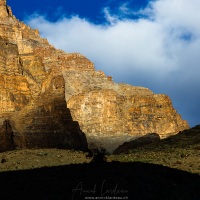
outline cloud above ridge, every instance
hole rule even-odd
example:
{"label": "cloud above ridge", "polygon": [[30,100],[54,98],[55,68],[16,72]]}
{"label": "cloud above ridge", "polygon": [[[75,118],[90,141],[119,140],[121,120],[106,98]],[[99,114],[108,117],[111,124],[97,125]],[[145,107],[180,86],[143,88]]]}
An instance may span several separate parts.
{"label": "cloud above ridge", "polygon": [[157,93],[167,93],[172,99],[175,107],[182,116],[189,121],[192,126],[200,122],[198,110],[200,109],[199,98],[200,100],[200,69],[199,65],[200,61],[200,26],[199,22],[200,16],[200,0],[158,0],[156,1],[151,1],[146,8],[136,11],[130,8],[128,3],[124,3],[119,9],[119,13],[112,13],[110,8],[104,8],[104,13],[107,23],[101,24],[95,24],[78,16],[62,17],[59,21],[55,22],[48,21],[44,16],[34,15],[25,21],[33,28],[38,28],[42,36],[48,39],[51,44],[68,52],[80,52],[86,56],[95,63],[96,68],[104,71],[118,82],[125,82],[134,85],[139,85],[147,87]]}

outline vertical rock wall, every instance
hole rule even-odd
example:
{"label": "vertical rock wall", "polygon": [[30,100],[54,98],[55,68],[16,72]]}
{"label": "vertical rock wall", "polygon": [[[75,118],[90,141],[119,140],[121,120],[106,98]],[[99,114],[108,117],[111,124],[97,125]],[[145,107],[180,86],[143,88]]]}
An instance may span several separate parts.
{"label": "vertical rock wall", "polygon": [[182,120],[179,114],[175,111],[169,98],[165,95],[155,94],[146,88],[114,83],[111,76],[107,77],[102,71],[95,71],[94,64],[80,54],[76,53],[70,54],[56,49],[49,44],[47,40],[40,37],[38,30],[34,30],[16,19],[11,10],[6,4],[6,0],[0,0],[0,141],[1,151],[14,148],[46,148],[50,147],[61,148],[87,149],[87,140],[90,147],[103,147],[110,151],[114,150],[117,146],[126,141],[149,133],[157,133],[163,138],[177,133],[180,131],[189,127],[186,121]]}
{"label": "vertical rock wall", "polygon": [[57,66],[58,56],[55,49],[44,39],[40,38],[37,30],[33,30],[29,27],[15,19],[9,7],[7,7],[5,1],[0,1],[0,151],[26,148],[59,148],[87,150],[87,142],[85,134],[81,130],[77,121],[72,120],[70,111],[67,107],[65,99],[65,85],[60,66]]}

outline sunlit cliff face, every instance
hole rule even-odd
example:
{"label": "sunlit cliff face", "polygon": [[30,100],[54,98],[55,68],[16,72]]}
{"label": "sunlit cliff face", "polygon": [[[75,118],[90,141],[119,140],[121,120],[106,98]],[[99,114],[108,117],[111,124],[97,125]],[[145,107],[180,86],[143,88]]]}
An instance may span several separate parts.
{"label": "sunlit cliff face", "polygon": [[170,98],[165,95],[156,95],[147,88],[115,83],[110,76],[106,76],[103,72],[95,70],[93,63],[81,54],[77,53],[70,54],[56,49],[48,43],[48,41],[40,37],[39,33],[23,23],[15,19],[10,8],[6,7],[4,0],[1,5],[2,10],[2,14],[0,26],[0,93],[0,117],[1,135],[5,138],[8,123],[12,134],[5,141],[12,143],[19,148],[59,147],[65,148],[86,149],[87,145],[86,136],[89,143],[97,147],[109,148],[114,144],[115,147],[128,139],[139,137],[148,133],[157,133],[163,138],[175,134],[184,129],[188,128],[187,122],[183,120],[173,107]]}

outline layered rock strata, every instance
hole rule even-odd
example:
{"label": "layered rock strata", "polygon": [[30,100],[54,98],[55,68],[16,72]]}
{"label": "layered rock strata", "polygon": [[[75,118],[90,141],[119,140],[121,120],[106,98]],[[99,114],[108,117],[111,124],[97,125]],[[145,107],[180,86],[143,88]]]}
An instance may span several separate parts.
{"label": "layered rock strata", "polygon": [[111,152],[118,146],[124,142],[140,137],[149,133],[155,133],[159,134],[161,138],[164,138],[177,133],[181,130],[187,129],[189,127],[186,121],[181,119],[181,117],[173,107],[170,99],[167,95],[161,94],[155,94],[147,88],[141,87],[137,87],[125,84],[118,84],[114,82],[102,72],[96,72],[92,71],[88,72],[82,72],[74,71],[72,72],[64,72],[66,97],[68,107],[70,110],[74,119],[78,121],[82,130],[86,133],[90,147],[93,148],[97,145],[103,147]]}
{"label": "layered rock strata", "polygon": [[[128,140],[150,133],[157,133],[163,138],[188,128],[187,122],[183,120],[173,107],[171,101],[168,96],[160,94],[155,94],[147,88],[115,83],[110,76],[106,76],[103,72],[95,70],[94,64],[82,55],[78,53],[66,53],[51,46],[46,39],[40,37],[38,30],[34,30],[16,19],[13,15],[11,9],[7,6],[5,1],[0,0],[0,133],[0,146],[9,146],[5,148],[28,148],[53,147],[83,149],[87,149],[87,140],[90,147],[102,147],[111,152],[119,145]],[[9,124],[12,133],[10,137],[5,130],[5,123]],[[10,139],[5,139],[6,133]]]}
{"label": "layered rock strata", "polygon": [[61,65],[56,65],[59,61],[58,55],[65,56],[64,53],[56,50],[45,40],[40,37],[37,30],[33,30],[29,27],[15,19],[10,8],[6,6],[5,1],[0,1],[0,151],[13,149],[32,148],[59,148],[87,150],[87,141],[85,135],[81,130],[77,121],[72,120],[70,111],[67,107],[65,99],[65,84],[61,69]]}

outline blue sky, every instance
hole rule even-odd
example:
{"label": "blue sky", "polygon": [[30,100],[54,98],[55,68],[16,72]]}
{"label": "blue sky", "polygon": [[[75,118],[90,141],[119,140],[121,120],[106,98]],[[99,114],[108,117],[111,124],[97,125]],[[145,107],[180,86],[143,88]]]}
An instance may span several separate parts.
{"label": "blue sky", "polygon": [[89,20],[94,23],[106,23],[104,16],[103,11],[105,7],[110,8],[111,11],[115,13],[118,12],[119,14],[119,9],[124,3],[136,10],[146,6],[149,0],[132,0],[128,1],[114,0],[62,0],[35,0],[27,2],[23,0],[13,1],[15,0],[7,0],[7,4],[11,6],[14,12],[18,19],[22,20],[26,17],[31,15],[36,12],[41,15],[45,15],[48,20],[53,21],[59,20],[60,16],[64,15],[68,17],[73,15],[77,15],[81,18],[85,18]]}
{"label": "blue sky", "polygon": [[102,69],[107,75],[111,75],[115,81],[128,83],[134,85],[142,86],[150,88],[154,93],[163,93],[170,96],[177,112],[193,126],[200,123],[200,102],[200,40],[200,1],[198,0],[129,0],[125,1],[107,0],[56,0],[37,0],[31,1],[17,0],[7,0],[7,4],[11,6],[14,14],[17,18],[24,21],[32,27],[39,29],[42,36],[48,39],[51,44],[68,52],[79,52],[88,57],[91,61],[95,63],[96,69]]}

